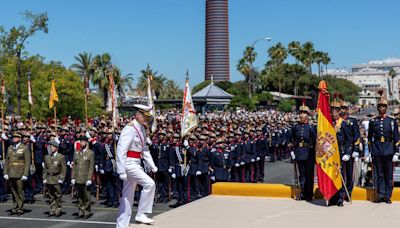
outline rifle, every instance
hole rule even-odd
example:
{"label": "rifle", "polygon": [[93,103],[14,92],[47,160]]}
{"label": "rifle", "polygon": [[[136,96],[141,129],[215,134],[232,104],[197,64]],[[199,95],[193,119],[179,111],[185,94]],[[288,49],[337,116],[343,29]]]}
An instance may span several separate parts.
{"label": "rifle", "polygon": [[296,200],[300,200],[301,198],[300,194],[301,190],[300,182],[299,180],[299,176],[298,165],[296,160],[294,160],[294,174],[295,190],[294,199]]}

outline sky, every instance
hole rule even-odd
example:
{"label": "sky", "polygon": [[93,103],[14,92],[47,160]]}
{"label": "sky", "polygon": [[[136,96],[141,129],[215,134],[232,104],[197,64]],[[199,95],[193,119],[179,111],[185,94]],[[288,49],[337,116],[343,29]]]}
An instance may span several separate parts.
{"label": "sky", "polygon": [[[3,1],[0,10],[0,22],[6,29],[25,23],[22,19],[21,13],[28,9],[34,13],[47,12],[49,19],[49,34],[40,32],[30,39],[27,49],[30,54],[39,54],[45,57],[47,61],[60,61],[67,67],[75,63],[74,56],[85,51],[94,54],[111,53],[112,61],[122,69],[123,74],[132,73],[134,78],[140,77],[140,71],[149,64],[153,69],[184,86],[185,72],[189,70],[191,87],[204,80],[205,46],[205,0],[88,0],[10,0]],[[229,0],[230,65],[231,81],[243,80],[243,76],[235,69],[245,47],[252,44],[257,38],[272,37],[271,41],[258,42],[255,47],[258,57],[253,66],[261,68],[268,59],[266,50],[280,41],[285,45],[294,40],[302,42],[312,41],[316,49],[328,52],[333,62],[328,68],[350,68],[352,64],[363,63],[368,61],[400,56],[400,20],[398,12],[400,1],[393,0]]]}

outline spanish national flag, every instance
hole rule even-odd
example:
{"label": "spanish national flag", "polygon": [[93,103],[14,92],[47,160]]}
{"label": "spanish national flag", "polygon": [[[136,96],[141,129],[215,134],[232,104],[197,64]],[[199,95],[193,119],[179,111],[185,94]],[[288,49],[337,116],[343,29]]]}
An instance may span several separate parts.
{"label": "spanish national flag", "polygon": [[54,107],[54,102],[57,101],[58,103],[58,96],[56,91],[55,82],[56,81],[52,80],[51,89],[50,91],[49,106],[50,109]]}
{"label": "spanish national flag", "polygon": [[342,188],[342,184],[340,172],[340,157],[336,133],[330,113],[330,98],[325,81],[320,81],[319,86],[320,93],[319,94],[317,111],[318,111],[317,137],[316,150],[316,162],[318,179],[318,183],[320,191],[326,200],[328,201]]}

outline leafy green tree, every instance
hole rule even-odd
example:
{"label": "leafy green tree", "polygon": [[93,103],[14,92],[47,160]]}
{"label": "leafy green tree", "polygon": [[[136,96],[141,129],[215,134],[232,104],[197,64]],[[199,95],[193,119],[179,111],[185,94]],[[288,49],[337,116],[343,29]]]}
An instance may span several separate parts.
{"label": "leafy green tree", "polygon": [[39,31],[43,31],[44,33],[48,33],[48,18],[47,13],[43,13],[35,14],[29,11],[25,11],[23,14],[24,19],[31,23],[28,27],[24,25],[21,25],[17,27],[13,27],[7,32],[4,31],[4,29],[0,29],[0,43],[2,47],[5,55],[12,57],[16,59],[16,81],[15,81],[17,88],[16,92],[17,96],[17,112],[19,116],[21,113],[21,97],[22,99],[21,83],[23,79],[22,77],[26,75],[22,69],[23,56],[25,48],[29,38],[35,35]]}

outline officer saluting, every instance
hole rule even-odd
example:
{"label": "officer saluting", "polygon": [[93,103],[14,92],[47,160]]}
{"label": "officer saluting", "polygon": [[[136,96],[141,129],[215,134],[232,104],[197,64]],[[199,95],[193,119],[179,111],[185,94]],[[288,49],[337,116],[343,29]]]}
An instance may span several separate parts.
{"label": "officer saluting", "polygon": [[67,169],[65,160],[63,155],[58,152],[59,144],[54,141],[50,141],[50,154],[45,156],[43,175],[43,183],[47,185],[48,190],[50,198],[50,209],[49,216],[57,216],[57,217],[61,216],[62,203],[62,194],[60,184],[63,184],[66,174]]}
{"label": "officer saluting", "polygon": [[24,213],[23,207],[24,203],[24,199],[23,182],[28,180],[28,176],[30,171],[30,165],[31,157],[30,153],[28,149],[25,145],[21,143],[22,136],[18,133],[13,133],[13,140],[14,146],[10,146],[8,149],[4,170],[4,179],[9,181],[12,195],[14,203],[14,208],[12,209],[10,214],[14,214],[21,215]]}
{"label": "officer saluting", "polygon": [[396,120],[386,115],[387,107],[387,100],[382,97],[382,91],[380,91],[381,98],[377,107],[379,115],[371,120],[369,124],[368,134],[368,138],[374,169],[374,176],[376,179],[374,184],[377,192],[377,198],[376,202],[385,202],[389,204],[391,203],[391,196],[393,188],[393,166],[392,162],[399,162],[399,154],[398,147],[400,143],[399,138],[398,126]]}
{"label": "officer saluting", "polygon": [[290,147],[293,147],[294,149],[291,153],[291,157],[297,164],[299,174],[299,180],[301,188],[301,194],[300,199],[303,200],[311,201],[313,198],[314,172],[315,160],[315,153],[314,144],[316,140],[316,131],[315,126],[308,123],[308,117],[310,111],[308,107],[303,104],[300,108],[300,122],[292,128],[292,134]]}
{"label": "officer saluting", "polygon": [[146,142],[146,134],[143,124],[149,121],[151,107],[137,104],[135,106],[138,110],[133,121],[127,124],[122,131],[118,142],[117,151],[117,172],[121,180],[123,180],[123,188],[121,201],[117,221],[116,228],[124,228],[128,227],[131,218],[134,195],[136,184],[139,184],[142,188],[137,214],[134,220],[141,223],[150,224],[155,221],[147,217],[146,213],[152,213],[155,191],[155,183],[153,179],[146,174],[141,166],[141,158],[143,157],[144,160],[153,173],[156,173],[158,169],[155,165]]}

